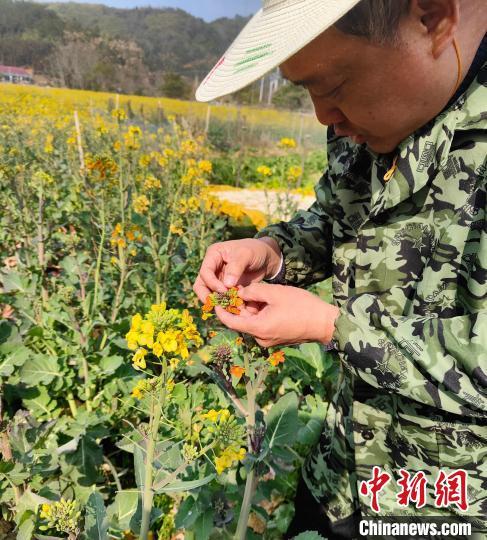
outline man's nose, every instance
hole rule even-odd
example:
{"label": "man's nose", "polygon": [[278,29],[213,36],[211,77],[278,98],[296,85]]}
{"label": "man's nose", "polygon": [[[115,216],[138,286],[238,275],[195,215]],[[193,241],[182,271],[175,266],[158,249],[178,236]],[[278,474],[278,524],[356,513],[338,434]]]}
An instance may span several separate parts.
{"label": "man's nose", "polygon": [[324,125],[329,126],[333,124],[338,124],[347,120],[344,114],[334,105],[330,101],[326,99],[315,98],[311,97],[313,102],[315,110],[315,114],[319,122]]}

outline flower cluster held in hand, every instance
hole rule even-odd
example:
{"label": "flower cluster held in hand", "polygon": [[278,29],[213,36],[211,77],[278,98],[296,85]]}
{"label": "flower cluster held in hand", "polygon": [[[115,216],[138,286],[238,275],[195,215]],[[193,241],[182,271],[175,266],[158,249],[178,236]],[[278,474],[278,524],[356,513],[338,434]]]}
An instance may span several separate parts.
{"label": "flower cluster held in hand", "polygon": [[239,307],[244,304],[243,300],[238,295],[238,289],[234,287],[223,293],[214,292],[207,297],[202,309],[203,311],[202,319],[205,320],[211,317],[211,313],[214,309],[215,306],[219,306],[225,309],[226,311],[235,315],[240,315],[240,311]]}

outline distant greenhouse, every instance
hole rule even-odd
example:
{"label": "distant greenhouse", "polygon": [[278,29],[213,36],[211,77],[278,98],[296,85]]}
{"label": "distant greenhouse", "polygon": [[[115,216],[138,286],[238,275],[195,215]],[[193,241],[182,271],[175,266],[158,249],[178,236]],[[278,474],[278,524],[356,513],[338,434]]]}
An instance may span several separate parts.
{"label": "distant greenhouse", "polygon": [[24,68],[0,65],[0,82],[8,82],[15,83],[32,84],[33,82],[33,75],[32,70],[24,69]]}

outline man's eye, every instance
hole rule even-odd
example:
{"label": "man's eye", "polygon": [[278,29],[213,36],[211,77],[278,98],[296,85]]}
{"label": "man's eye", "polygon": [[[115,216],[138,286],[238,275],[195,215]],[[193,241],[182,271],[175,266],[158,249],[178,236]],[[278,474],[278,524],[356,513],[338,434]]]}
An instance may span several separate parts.
{"label": "man's eye", "polygon": [[313,92],[310,91],[311,94],[318,98],[332,99],[337,98],[344,84],[344,82],[342,82],[332,90],[327,92],[321,92],[317,91]]}
{"label": "man's eye", "polygon": [[342,88],[344,84],[344,82],[342,82],[330,92],[325,95],[324,97],[329,98],[335,98],[339,95]]}

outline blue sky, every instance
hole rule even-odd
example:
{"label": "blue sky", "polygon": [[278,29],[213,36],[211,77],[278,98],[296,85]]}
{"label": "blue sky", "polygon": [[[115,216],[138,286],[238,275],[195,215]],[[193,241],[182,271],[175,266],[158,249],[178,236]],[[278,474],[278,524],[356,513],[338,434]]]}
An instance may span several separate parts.
{"label": "blue sky", "polygon": [[249,15],[255,13],[261,6],[261,0],[75,0],[81,3],[95,3],[102,4],[114,7],[124,8],[141,7],[150,5],[156,7],[171,7],[180,8],[206,20],[210,21],[220,17],[232,17],[236,15]]}

